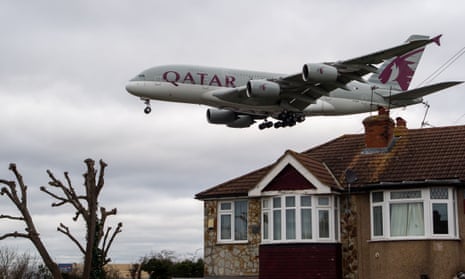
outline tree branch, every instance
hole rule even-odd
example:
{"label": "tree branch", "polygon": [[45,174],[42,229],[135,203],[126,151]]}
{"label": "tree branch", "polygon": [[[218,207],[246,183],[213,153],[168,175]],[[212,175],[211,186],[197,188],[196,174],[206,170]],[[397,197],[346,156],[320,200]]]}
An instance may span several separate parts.
{"label": "tree branch", "polygon": [[85,255],[86,252],[82,246],[79,242],[70,232],[69,227],[68,227],[63,224],[61,222],[59,227],[57,227],[57,231],[58,231],[64,234],[70,238],[78,247],[81,252]]}
{"label": "tree branch", "polygon": [[70,201],[55,194],[56,193],[51,192],[48,190],[43,186],[41,186],[40,189],[43,192],[60,201],[60,203],[56,204],[57,203],[52,203],[52,206],[59,206],[64,204]]}
{"label": "tree branch", "polygon": [[61,206],[67,203],[69,203],[75,208],[77,212],[73,220],[77,222],[78,216],[82,214],[85,220],[87,217],[87,211],[83,205],[79,200],[84,200],[87,198],[84,196],[78,196],[75,191],[72,185],[71,180],[67,172],[63,173],[67,182],[67,187],[59,180],[58,180],[50,170],[47,170],[47,173],[51,181],[49,181],[49,185],[57,188],[61,190],[66,197],[66,198],[58,195],[46,189],[47,188],[43,186],[39,189],[52,197],[60,201],[56,203],[52,203],[52,206],[55,207]]}
{"label": "tree branch", "polygon": [[100,167],[100,172],[97,184],[97,196],[98,196],[104,185],[104,177],[105,169],[107,166],[107,164],[102,160],[99,161]]}
{"label": "tree branch", "polygon": [[8,219],[15,220],[24,221],[24,218],[22,217],[18,217],[7,215],[2,214],[1,216],[0,214],[0,219]]}
{"label": "tree branch", "polygon": [[16,231],[12,233],[7,233],[1,236],[0,235],[0,240],[7,239],[5,238],[13,237],[18,238],[16,237],[26,238],[30,239],[30,235],[29,234],[19,233]]}
{"label": "tree branch", "polygon": [[[118,234],[122,232],[122,229],[121,229],[123,225],[122,222],[119,222],[116,229],[114,231],[106,247],[104,245],[102,248],[103,256],[106,264],[107,263],[111,261],[111,259],[107,259],[107,255],[112,244],[117,235]],[[105,242],[107,237],[111,229],[111,227],[110,226],[107,230],[105,237]]]}
{"label": "tree branch", "polygon": [[9,171],[10,170],[13,172],[20,187],[21,193],[21,204],[25,206],[26,206],[27,202],[27,196],[26,191],[27,193],[27,187],[24,182],[22,175],[18,172],[16,165],[17,164],[11,163],[9,167]]}

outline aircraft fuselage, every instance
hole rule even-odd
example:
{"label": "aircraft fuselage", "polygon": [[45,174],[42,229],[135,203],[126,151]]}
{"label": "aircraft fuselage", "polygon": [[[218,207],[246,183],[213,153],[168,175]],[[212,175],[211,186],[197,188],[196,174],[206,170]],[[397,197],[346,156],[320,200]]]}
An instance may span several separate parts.
{"label": "aircraft fuselage", "polygon": [[[145,100],[151,99],[164,101],[199,104],[246,113],[261,115],[266,115],[272,113],[278,113],[283,110],[283,106],[277,103],[267,102],[259,98],[246,98],[240,106],[234,102],[229,102],[215,97],[213,93],[225,88],[235,88],[246,85],[249,80],[271,79],[286,76],[282,74],[200,66],[180,65],[169,65],[149,68],[130,80],[126,87],[129,92]],[[336,89],[321,97],[302,111],[306,116],[321,115],[339,115],[352,114],[373,111],[379,106],[389,106],[382,96],[386,96],[386,89],[373,88],[371,84],[353,81],[346,85],[347,89]]]}

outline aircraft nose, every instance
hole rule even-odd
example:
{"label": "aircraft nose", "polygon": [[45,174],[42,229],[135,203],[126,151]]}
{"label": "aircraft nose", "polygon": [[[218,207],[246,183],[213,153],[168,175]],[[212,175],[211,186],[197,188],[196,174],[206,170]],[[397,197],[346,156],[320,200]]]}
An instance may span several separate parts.
{"label": "aircraft nose", "polygon": [[134,95],[136,90],[136,86],[137,88],[136,84],[133,83],[135,82],[128,82],[125,87],[128,92]]}

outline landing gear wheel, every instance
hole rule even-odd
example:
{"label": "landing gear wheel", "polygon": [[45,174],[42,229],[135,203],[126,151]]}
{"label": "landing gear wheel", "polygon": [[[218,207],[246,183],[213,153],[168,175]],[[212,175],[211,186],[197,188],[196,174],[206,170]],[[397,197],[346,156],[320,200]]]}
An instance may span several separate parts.
{"label": "landing gear wheel", "polygon": [[151,111],[151,107],[147,106],[144,110],[144,113],[149,114]]}

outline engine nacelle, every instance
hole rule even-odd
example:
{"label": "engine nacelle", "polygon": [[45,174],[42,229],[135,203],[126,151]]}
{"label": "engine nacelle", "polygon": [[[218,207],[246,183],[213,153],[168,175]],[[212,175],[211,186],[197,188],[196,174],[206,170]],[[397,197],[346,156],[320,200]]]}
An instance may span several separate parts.
{"label": "engine nacelle", "polygon": [[238,115],[238,118],[232,122],[228,123],[227,126],[233,128],[245,128],[249,127],[256,122],[254,120],[250,115]]}
{"label": "engine nacelle", "polygon": [[280,94],[280,85],[274,82],[263,80],[250,80],[247,84],[247,88],[246,92],[247,96],[251,98],[254,97],[259,98],[274,99],[278,99]]}
{"label": "engine nacelle", "polygon": [[209,123],[216,124],[224,124],[230,127],[235,128],[245,128],[250,126],[256,122],[253,117],[249,115],[239,114],[233,111],[228,110],[216,109],[207,109],[207,119]]}
{"label": "engine nacelle", "polygon": [[307,81],[318,82],[332,82],[336,81],[338,76],[338,69],[332,66],[320,63],[308,63],[303,66],[302,75],[303,80],[307,82]]}
{"label": "engine nacelle", "polygon": [[207,119],[209,123],[216,124],[227,124],[236,120],[238,115],[234,112],[229,110],[215,109],[207,109]]}

